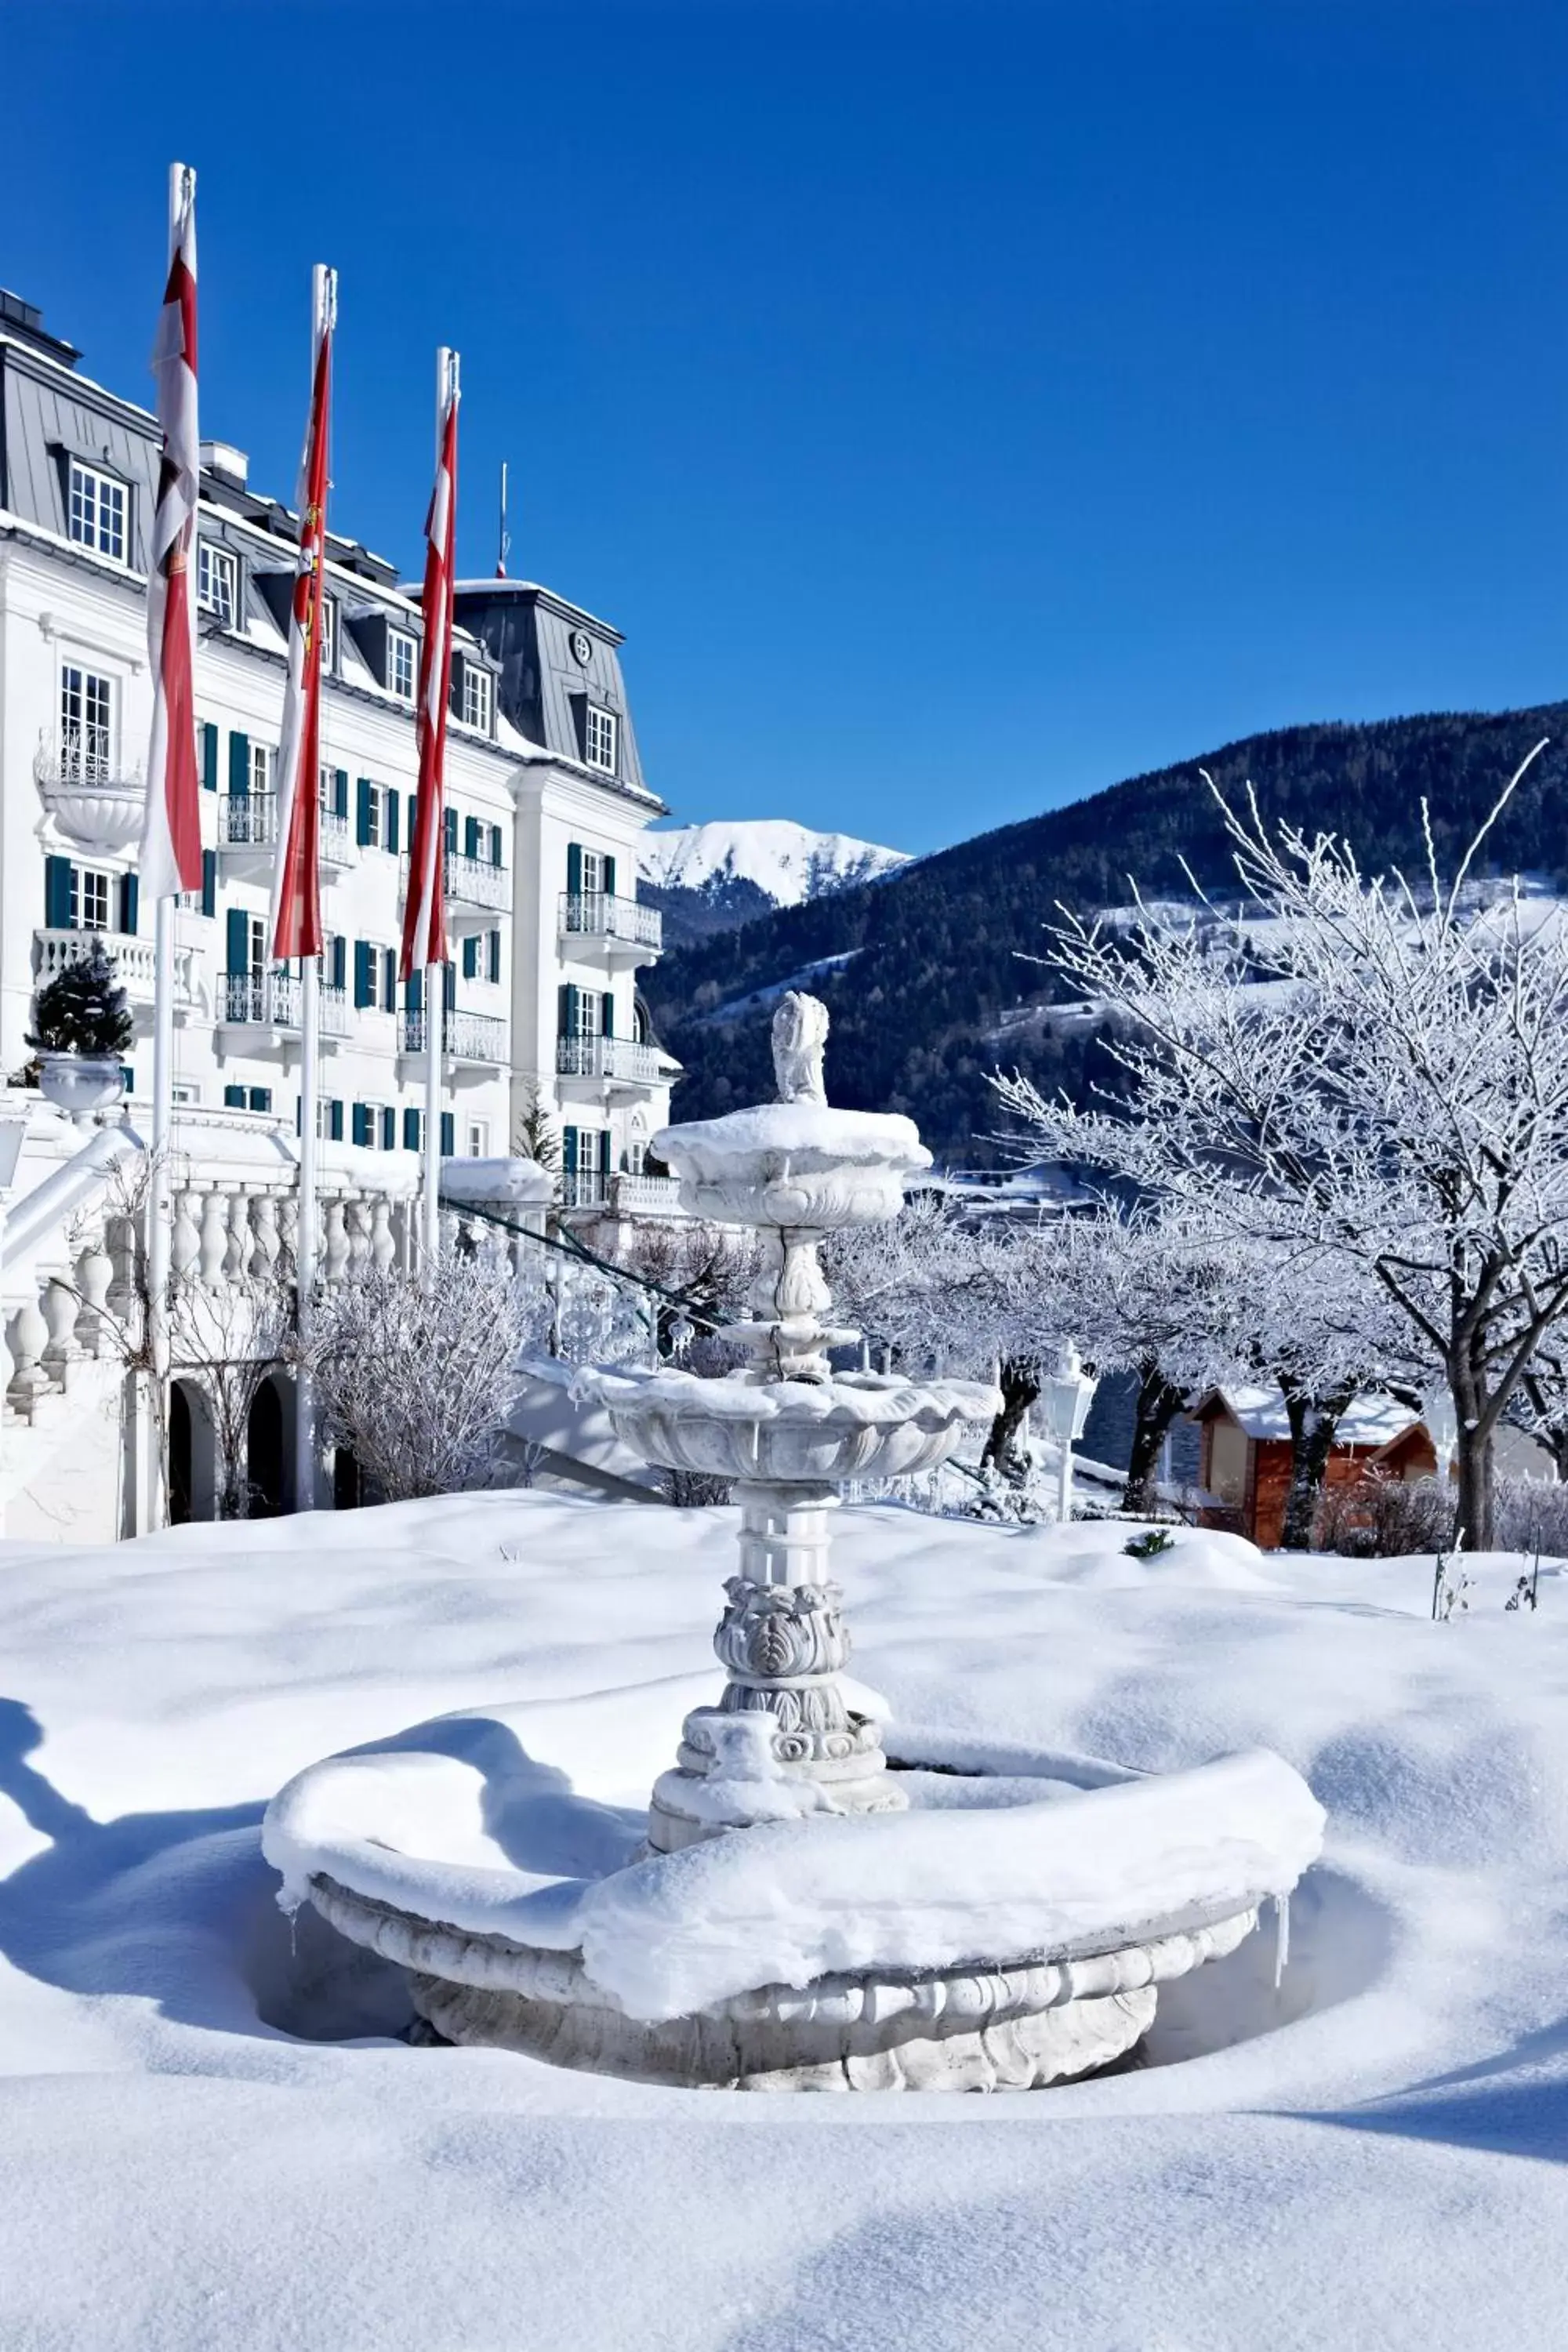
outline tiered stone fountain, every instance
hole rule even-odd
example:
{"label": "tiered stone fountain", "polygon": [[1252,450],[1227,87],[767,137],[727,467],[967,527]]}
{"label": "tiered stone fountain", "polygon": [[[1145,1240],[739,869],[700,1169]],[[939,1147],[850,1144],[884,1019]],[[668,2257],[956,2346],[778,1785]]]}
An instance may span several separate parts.
{"label": "tiered stone fountain", "polygon": [[[834,1326],[817,1253],[824,1234],[897,1214],[907,1178],[931,1163],[909,1119],[831,1109],[823,1088],[826,1008],[792,994],[774,1018],[777,1102],[656,1137],[693,1214],[757,1228],[763,1255],[747,1320],[731,1329],[751,1361],[719,1381],[668,1369],[584,1374],[627,1444],[652,1463],[733,1479],[741,1552],[714,1643],[727,1676],[720,1696],[687,1713],[675,1764],[656,1780],[642,1846],[596,1845],[602,1866],[574,1878],[519,1869],[506,1823],[537,1801],[541,1768],[565,1765],[586,1800],[595,1760],[557,1711],[499,1707],[482,1723],[401,1736],[392,1756],[332,1759],[300,1776],[269,1809],[265,1843],[292,1903],[308,1898],[342,1933],[405,1966],[416,2007],[443,2039],[505,2045],[564,2064],[657,2082],[754,2088],[1026,2088],[1085,2073],[1122,2057],[1152,2021],[1159,1984],[1239,1945],[1267,1897],[1281,1902],[1318,1848],[1322,1814],[1290,1768],[1264,1752],[1149,1780],[1114,1767],[978,1748],[921,1756],[902,1736],[890,1770],[877,1719],[850,1702],[842,1596],[828,1574],[830,1517],[847,1480],[912,1474],[940,1463],[1001,1402],[987,1386],[833,1371],[828,1355],[859,1336]],[[748,1975],[748,1951],[773,1955],[771,1975]]]}

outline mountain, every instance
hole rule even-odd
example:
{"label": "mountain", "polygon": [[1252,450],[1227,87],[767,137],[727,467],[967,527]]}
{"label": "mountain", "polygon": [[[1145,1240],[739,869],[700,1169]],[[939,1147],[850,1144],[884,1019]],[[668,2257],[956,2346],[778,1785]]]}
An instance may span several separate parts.
{"label": "mountain", "polygon": [[1130,876],[1147,892],[1169,898],[1189,890],[1183,861],[1205,886],[1223,890],[1232,870],[1221,820],[1198,769],[1233,797],[1251,780],[1266,817],[1343,835],[1367,868],[1423,865],[1420,800],[1426,797],[1439,861],[1450,867],[1533,742],[1552,739],[1487,844],[1486,869],[1561,877],[1568,862],[1568,703],[1498,714],[1436,714],[1362,725],[1314,724],[1250,737],[896,868],[871,884],[854,883],[676,947],[641,978],[660,1035],[687,1068],[673,1102],[678,1119],[700,1118],[773,1094],[767,1022],[783,986],[807,985],[829,1005],[833,1024],[826,1070],[833,1100],[848,1107],[908,1112],[937,1153],[962,1162],[991,1159],[997,1119],[985,1075],[1001,1065],[1080,1096],[1090,1084],[1116,1081],[1097,1025],[1059,1003],[1050,974],[1033,963],[1058,901],[1086,911],[1128,903]]}
{"label": "mountain", "polygon": [[821,834],[784,819],[710,823],[645,835],[641,840],[639,897],[664,913],[666,937],[677,946],[730,929],[781,907],[793,907],[894,871],[909,862],[904,854],[839,834]]}

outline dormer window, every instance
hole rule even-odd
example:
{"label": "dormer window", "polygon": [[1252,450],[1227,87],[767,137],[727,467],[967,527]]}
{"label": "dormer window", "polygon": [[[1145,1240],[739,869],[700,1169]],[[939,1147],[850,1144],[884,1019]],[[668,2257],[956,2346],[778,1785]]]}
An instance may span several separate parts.
{"label": "dormer window", "polygon": [[128,492],[124,483],[73,458],[68,467],[68,529],[70,539],[122,564],[127,561]]}
{"label": "dormer window", "polygon": [[322,671],[327,674],[335,671],[337,665],[338,637],[338,609],[335,598],[323,595],[321,611],[321,660]]}
{"label": "dormer window", "polygon": [[237,602],[237,560],[233,551],[203,540],[198,550],[198,604],[201,609],[215,616],[226,627],[234,625]]}
{"label": "dormer window", "polygon": [[488,734],[490,730],[492,682],[489,674],[474,663],[465,659],[462,673],[461,713],[464,725]]}
{"label": "dormer window", "polygon": [[388,628],[386,643],[386,681],[389,691],[403,702],[413,704],[416,689],[416,639],[407,632]]}
{"label": "dormer window", "polygon": [[587,765],[606,773],[616,773],[617,722],[616,715],[590,704],[586,708],[585,745],[585,760]]}

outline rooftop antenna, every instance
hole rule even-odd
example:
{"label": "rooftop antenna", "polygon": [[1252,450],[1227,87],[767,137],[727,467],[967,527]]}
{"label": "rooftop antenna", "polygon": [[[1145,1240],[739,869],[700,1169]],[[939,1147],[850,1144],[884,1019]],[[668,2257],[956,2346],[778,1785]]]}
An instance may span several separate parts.
{"label": "rooftop antenna", "polygon": [[500,470],[500,506],[498,558],[496,574],[497,579],[507,578],[506,561],[510,548],[510,536],[507,527],[508,505],[508,464],[503,458]]}

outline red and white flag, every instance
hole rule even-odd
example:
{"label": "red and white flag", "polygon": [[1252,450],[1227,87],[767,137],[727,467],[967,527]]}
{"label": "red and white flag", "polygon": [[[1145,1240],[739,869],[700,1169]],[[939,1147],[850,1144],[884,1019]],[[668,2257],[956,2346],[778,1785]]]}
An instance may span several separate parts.
{"label": "red and white flag", "polygon": [[271,956],[275,961],[320,955],[323,946],[319,876],[321,645],[321,641],[332,335],[336,313],[336,272],[317,269],[311,399],[298,491],[300,538],[289,631],[284,708],[277,772],[277,851],[271,895]]}
{"label": "red and white flag", "polygon": [[422,600],[424,621],[417,711],[418,786],[399,974],[405,982],[417,969],[447,961],[444,908],[444,767],[452,653],[458,427],[457,362],[455,354],[440,423],[437,470],[426,528],[427,545]]}
{"label": "red and white flag", "polygon": [[166,289],[152,362],[157,386],[156,413],[164,436],[158,493],[152,530],[148,586],[148,635],[153,699],[140,873],[142,887],[154,900],[202,887],[199,783],[194,701],[195,601],[191,572],[199,488],[200,451],[197,392],[196,251],[194,170],[175,163],[171,173],[170,252]]}

